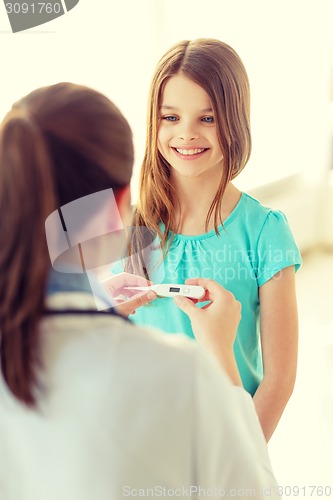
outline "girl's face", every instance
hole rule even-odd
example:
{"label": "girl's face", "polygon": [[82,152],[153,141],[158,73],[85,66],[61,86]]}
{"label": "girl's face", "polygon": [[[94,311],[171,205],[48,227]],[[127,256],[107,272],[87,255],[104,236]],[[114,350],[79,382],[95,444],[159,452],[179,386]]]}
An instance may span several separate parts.
{"label": "girl's face", "polygon": [[179,73],[168,80],[163,91],[160,110],[160,121],[158,133],[158,150],[171,166],[171,175],[182,175],[190,177],[194,177],[214,169],[220,174],[223,156],[218,140],[215,120],[209,96],[204,89],[184,75]]}

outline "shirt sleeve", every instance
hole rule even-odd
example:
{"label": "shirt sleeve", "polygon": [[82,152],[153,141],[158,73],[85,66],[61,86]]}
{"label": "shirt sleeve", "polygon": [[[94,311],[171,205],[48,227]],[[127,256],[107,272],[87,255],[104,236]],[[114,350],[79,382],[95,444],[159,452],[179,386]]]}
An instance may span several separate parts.
{"label": "shirt sleeve", "polygon": [[198,360],[196,387],[197,391],[196,396],[195,431],[196,455],[197,461],[195,469],[194,485],[204,497],[204,492],[208,495],[208,489],[212,498],[250,496],[259,499],[275,499],[279,498],[277,485],[270,462],[267,447],[251,396],[242,388],[233,386],[227,377],[214,361],[202,356],[202,361]]}
{"label": "shirt sleeve", "polygon": [[286,217],[283,212],[270,210],[267,215],[259,236],[256,253],[257,263],[257,276],[258,288],[266,282],[270,280],[276,273],[285,268],[291,266],[295,266],[295,273],[301,265],[302,261],[301,255],[298,248]]}

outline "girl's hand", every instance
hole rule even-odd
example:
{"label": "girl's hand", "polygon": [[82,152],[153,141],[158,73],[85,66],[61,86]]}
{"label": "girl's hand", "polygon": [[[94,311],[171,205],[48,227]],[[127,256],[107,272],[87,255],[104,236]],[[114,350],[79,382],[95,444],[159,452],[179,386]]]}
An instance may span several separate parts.
{"label": "girl's hand", "polygon": [[212,353],[222,365],[236,385],[242,385],[233,352],[233,346],[235,339],[237,330],[241,317],[241,304],[237,301],[232,293],[226,290],[219,284],[212,280],[200,278],[186,280],[185,284],[194,285],[199,285],[207,289],[205,296],[199,301],[209,301],[209,303],[201,308],[197,307],[193,301],[185,297],[178,296],[173,299],[178,307],[189,316],[191,322],[194,335],[203,348]]}
{"label": "girl's hand", "polygon": [[156,298],[156,294],[152,291],[138,293],[133,290],[124,289],[125,286],[148,286],[152,284],[150,281],[142,277],[124,272],[116,275],[112,275],[106,279],[103,279],[100,283],[112,297],[116,303],[115,309],[121,314],[126,317],[133,313],[134,315],[136,309],[150,302]]}

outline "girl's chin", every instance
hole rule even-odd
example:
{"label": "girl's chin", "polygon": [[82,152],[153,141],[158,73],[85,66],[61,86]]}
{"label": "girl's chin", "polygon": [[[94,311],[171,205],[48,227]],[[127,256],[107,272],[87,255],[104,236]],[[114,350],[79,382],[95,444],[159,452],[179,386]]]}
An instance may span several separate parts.
{"label": "girl's chin", "polygon": [[200,177],[208,173],[209,171],[210,170],[196,169],[191,169],[191,168],[184,170],[186,169],[180,169],[176,167],[171,166],[171,168],[170,172],[171,178],[173,177],[186,178],[190,179]]}

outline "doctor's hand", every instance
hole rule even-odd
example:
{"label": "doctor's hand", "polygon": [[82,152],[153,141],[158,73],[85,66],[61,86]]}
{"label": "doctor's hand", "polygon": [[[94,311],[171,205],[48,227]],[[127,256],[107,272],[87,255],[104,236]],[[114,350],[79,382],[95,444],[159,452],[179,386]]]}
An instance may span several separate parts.
{"label": "doctor's hand", "polygon": [[185,280],[187,285],[198,285],[206,288],[206,294],[199,302],[210,302],[201,308],[196,305],[193,301],[185,297],[179,296],[175,297],[174,301],[181,310],[188,315],[191,322],[193,332],[197,340],[203,348],[212,354],[220,363],[228,374],[235,385],[242,385],[233,350],[233,346],[235,339],[237,330],[241,317],[241,304],[237,301],[232,293],[226,290],[216,282],[212,280],[199,278]]}
{"label": "doctor's hand", "polygon": [[139,292],[132,290],[125,289],[126,286],[148,286],[152,284],[150,281],[142,277],[131,274],[129,273],[123,272],[117,275],[113,275],[99,282],[112,297],[117,305],[115,307],[116,311],[126,317],[131,314],[135,314],[136,309],[150,302],[156,298],[155,292],[151,291],[143,291]]}

